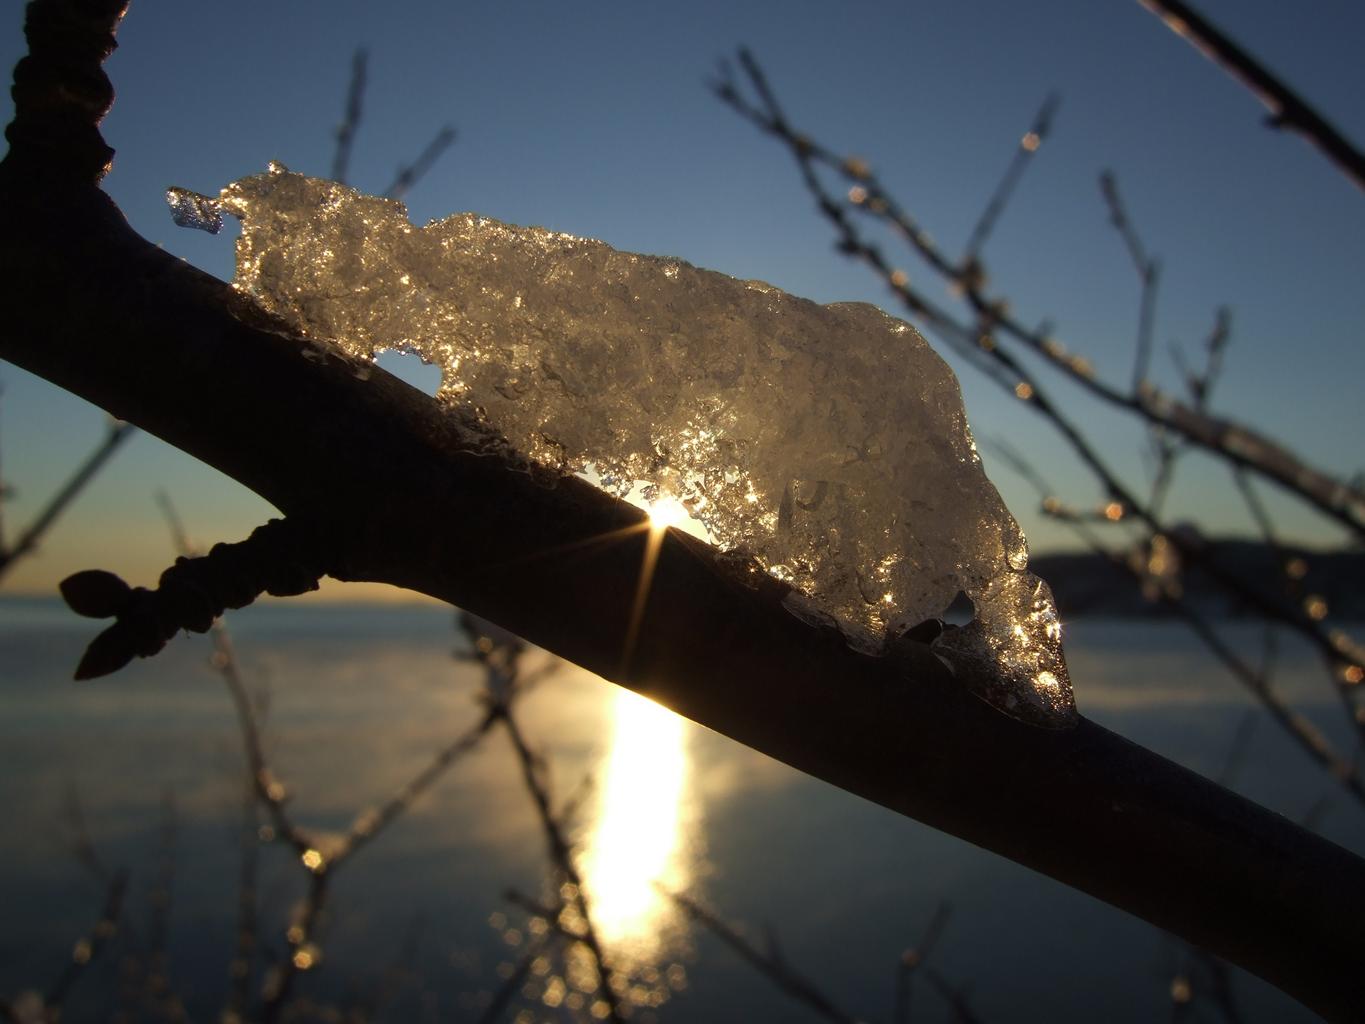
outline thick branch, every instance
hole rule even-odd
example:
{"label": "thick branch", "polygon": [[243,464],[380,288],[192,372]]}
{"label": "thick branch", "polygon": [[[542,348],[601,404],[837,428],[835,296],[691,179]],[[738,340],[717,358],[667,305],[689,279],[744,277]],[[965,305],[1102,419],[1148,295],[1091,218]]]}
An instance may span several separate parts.
{"label": "thick branch", "polygon": [[0,354],[140,426],[236,478],[291,516],[331,525],[342,578],[390,582],[435,596],[503,624],[543,647],[813,775],[1083,889],[1258,973],[1326,1015],[1345,1018],[1365,1000],[1365,980],[1355,968],[1353,938],[1365,908],[1365,870],[1354,856],[1087,721],[1070,731],[1044,731],[1009,720],[969,694],[925,648],[910,644],[893,660],[852,653],[838,636],[806,625],[782,609],[783,586],[765,576],[729,567],[712,550],[671,532],[663,545],[628,672],[620,668],[646,536],[641,513],[576,480],[555,480],[479,445],[447,408],[382,372],[268,322],[229,288],[135,236],[106,196],[92,188],[33,198],[40,185],[8,161],[0,169],[0,287],[10,318]]}

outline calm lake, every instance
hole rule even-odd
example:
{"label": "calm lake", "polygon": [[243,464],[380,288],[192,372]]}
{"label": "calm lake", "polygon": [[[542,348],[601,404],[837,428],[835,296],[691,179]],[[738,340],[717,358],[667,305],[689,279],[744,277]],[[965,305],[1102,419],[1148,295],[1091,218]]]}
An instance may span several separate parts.
{"label": "calm lake", "polygon": [[[1204,979],[1185,947],[1137,919],[975,848],[810,779],[568,666],[546,677],[520,705],[519,721],[531,745],[545,756],[557,805],[574,802],[577,857],[602,941],[634,979],[635,1021],[816,1021],[707,929],[688,922],[656,884],[687,893],[804,976],[850,1016],[891,1021],[898,963],[946,900],[952,915],[928,962],[983,1021],[1150,1021],[1170,1019],[1173,978]],[[227,992],[236,931],[244,781],[240,734],[206,637],[179,638],[161,655],[98,683],[69,682],[78,653],[97,627],[46,601],[0,601],[0,802],[0,998],[50,988],[100,914],[104,888],[77,857],[82,827],[103,865],[129,869],[124,930],[71,991],[65,1020],[106,1020],[119,1004],[126,948],[155,943],[157,891],[167,891],[168,980],[194,1020],[217,1020]],[[507,890],[541,902],[552,900],[543,832],[506,734],[496,730],[336,875],[320,936],[319,965],[300,978],[297,994],[341,1007],[376,1003],[385,1020],[475,1020],[523,957],[532,965],[502,1020],[586,1020],[591,1011],[554,944]],[[440,748],[478,721],[479,669],[451,655],[464,646],[448,610],[424,607],[339,607],[273,604],[234,613],[228,623],[248,685],[267,703],[266,748],[296,821],[324,840],[404,786]],[[1082,619],[1069,627],[1066,647],[1082,713],[1207,776],[1222,773],[1240,729],[1248,735],[1232,787],[1359,852],[1365,851],[1365,813],[1290,744],[1252,704],[1179,625]],[[296,856],[276,843],[260,843],[258,887],[265,954],[280,957],[290,910],[305,891]],[[1340,711],[1312,654],[1281,637],[1279,679],[1286,694],[1339,744],[1346,744]],[[1313,1020],[1313,1016],[1254,978],[1234,971],[1233,991],[1245,1021]],[[913,985],[914,1020],[950,1020],[949,1005],[922,971]],[[1255,660],[1263,643],[1257,627],[1230,623],[1226,636]],[[1192,1019],[1217,1019],[1212,1007],[1196,1002]]]}

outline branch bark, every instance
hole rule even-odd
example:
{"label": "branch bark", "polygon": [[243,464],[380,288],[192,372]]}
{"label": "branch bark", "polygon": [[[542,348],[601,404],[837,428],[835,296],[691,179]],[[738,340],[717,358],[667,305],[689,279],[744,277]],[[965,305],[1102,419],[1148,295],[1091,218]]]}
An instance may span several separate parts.
{"label": "branch bark", "polygon": [[[925,647],[907,642],[893,658],[873,659],[851,651],[836,633],[807,625],[782,608],[785,586],[673,531],[664,539],[629,661],[623,657],[647,537],[642,513],[575,479],[558,479],[481,445],[447,408],[390,376],[267,318],[229,288],[136,236],[90,174],[50,173],[49,160],[91,155],[79,145],[40,145],[11,130],[12,151],[0,165],[0,296],[7,314],[0,355],[140,426],[240,481],[291,517],[326,524],[339,578],[394,583],[465,607],[576,663],[810,774],[1075,886],[1255,972],[1330,1019],[1353,1019],[1365,1004],[1365,976],[1357,969],[1359,922],[1365,918],[1365,865],[1351,854],[1090,722],[1062,732],[1033,728],[1003,716],[970,694]],[[31,10],[83,6],[74,0],[39,0]]]}

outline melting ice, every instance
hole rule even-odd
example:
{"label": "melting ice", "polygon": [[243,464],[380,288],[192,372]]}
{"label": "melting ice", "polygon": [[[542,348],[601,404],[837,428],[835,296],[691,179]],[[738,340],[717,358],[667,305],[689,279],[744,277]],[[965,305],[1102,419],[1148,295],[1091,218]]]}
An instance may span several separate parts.
{"label": "melting ice", "polygon": [[[471,406],[524,455],[568,473],[591,470],[618,496],[643,483],[652,495],[679,499],[721,548],[744,551],[799,594],[796,604],[834,619],[854,646],[872,653],[907,627],[941,614],[960,590],[973,602],[977,619],[965,630],[948,630],[936,647],[951,663],[977,662],[967,677],[994,679],[982,696],[1014,716],[1057,728],[1074,720],[1074,706],[1052,597],[1045,583],[1028,573],[1025,538],[981,468],[954,374],[913,328],[867,304],[818,305],[758,282],[737,280],[678,260],[619,252],[601,242],[459,213],[415,229],[403,204],[272,166],[268,172],[230,184],[213,203],[242,221],[235,286],[309,336],[328,339],[368,359],[386,348],[415,353],[442,370],[441,398]],[[178,191],[173,207],[185,222],[212,223],[212,211]]]}

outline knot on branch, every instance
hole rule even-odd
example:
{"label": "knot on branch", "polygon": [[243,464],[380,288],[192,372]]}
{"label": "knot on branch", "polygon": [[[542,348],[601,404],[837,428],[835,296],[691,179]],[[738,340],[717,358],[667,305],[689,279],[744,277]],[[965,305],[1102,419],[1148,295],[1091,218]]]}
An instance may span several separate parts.
{"label": "knot on branch", "polygon": [[15,68],[12,92],[16,116],[5,132],[11,146],[12,159],[63,177],[95,184],[107,169],[114,153],[101,137],[97,127],[114,101],[114,91],[101,65],[116,46],[114,33],[128,0],[36,0],[28,5],[25,28],[29,52]]}
{"label": "knot on branch", "polygon": [[72,610],[87,617],[117,620],[89,644],[74,674],[77,680],[96,678],[120,670],[135,657],[153,657],[178,631],[206,632],[226,609],[245,607],[262,594],[293,596],[317,589],[318,581],[334,560],[313,524],[302,525],[291,520],[270,520],[241,542],[216,544],[205,557],[181,557],[161,575],[156,590],[130,586],[114,573],[92,569],[71,575],[60,584],[61,595]]}

